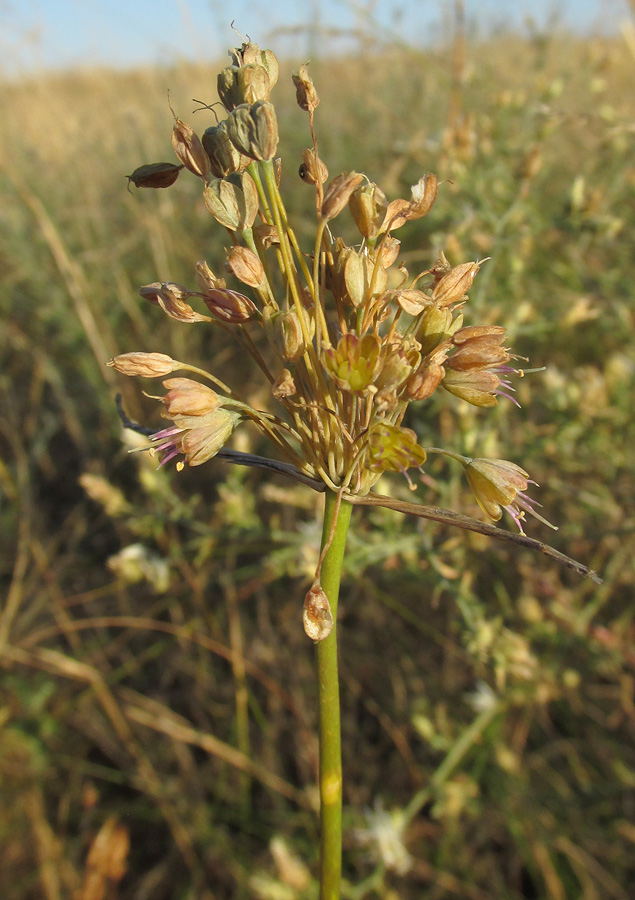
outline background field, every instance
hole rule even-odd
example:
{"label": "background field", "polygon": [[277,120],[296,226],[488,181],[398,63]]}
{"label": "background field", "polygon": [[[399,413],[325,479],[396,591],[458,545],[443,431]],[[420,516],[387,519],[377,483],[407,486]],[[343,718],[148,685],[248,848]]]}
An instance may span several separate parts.
{"label": "background field", "polygon": [[[118,377],[103,361],[120,351],[157,350],[207,366],[262,405],[266,397],[253,372],[213,328],[179,326],[137,296],[137,286],[160,279],[191,284],[196,259],[222,266],[224,237],[204,209],[195,179],[181,178],[170,191],[126,193],[124,176],[141,163],[172,159],[167,89],[176,112],[202,131],[211,121],[193,110],[192,97],[212,102],[220,63],[163,70],[75,72],[3,85],[0,95],[0,357],[1,615],[2,705],[0,709],[0,894],[7,900],[314,898],[317,851],[314,653],[301,628],[300,606],[316,564],[321,500],[306,489],[217,461],[191,472],[159,471],[145,454],[129,455],[113,400],[119,390],[131,417],[157,424],[150,384]],[[505,403],[488,415],[444,395],[410,418],[422,441],[470,454],[514,459],[532,473],[546,517],[561,526],[555,535],[533,521],[527,530],[601,572],[600,588],[535,555],[380,510],[355,513],[341,598],[347,898],[499,900],[628,900],[635,890],[634,426],[635,130],[635,43],[541,34],[417,53],[370,42],[351,58],[318,61],[312,72],[323,102],[316,115],[322,155],[333,175],[351,167],[367,173],[390,197],[405,196],[422,172],[434,170],[444,182],[433,213],[403,232],[403,255],[411,272],[426,268],[443,248],[452,263],[488,256],[471,295],[466,322],[506,324],[515,350],[545,371],[522,380],[519,409]],[[276,96],[281,127],[282,187],[301,239],[310,235],[311,194],[294,174],[309,137],[290,84],[296,60],[284,61]],[[479,516],[459,474],[434,461],[419,500]],[[241,449],[261,450],[255,435],[239,435]],[[381,488],[407,496],[398,478]]]}

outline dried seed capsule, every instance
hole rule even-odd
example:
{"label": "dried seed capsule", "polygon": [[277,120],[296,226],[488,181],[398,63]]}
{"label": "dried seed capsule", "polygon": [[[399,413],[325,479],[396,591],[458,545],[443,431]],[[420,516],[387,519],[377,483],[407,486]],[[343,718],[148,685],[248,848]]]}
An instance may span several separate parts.
{"label": "dried seed capsule", "polygon": [[268,100],[271,92],[271,82],[267,71],[264,66],[255,64],[244,65],[227,67],[220,72],[217,79],[217,87],[220,100],[227,110],[231,112],[241,104],[253,104],[260,100]]}
{"label": "dried seed capsule", "polygon": [[442,309],[462,301],[470,288],[480,267],[480,263],[468,262],[455,267],[445,274],[436,285],[433,291],[432,298],[438,307]]}
{"label": "dried seed capsule", "polygon": [[355,189],[362,181],[364,176],[353,171],[349,173],[343,173],[332,180],[326,190],[323,201],[321,214],[323,219],[330,220],[336,217],[344,208],[347,204],[351,195]]}
{"label": "dried seed capsule", "polygon": [[312,112],[319,104],[320,100],[311,78],[308,73],[308,67],[304,63],[300,68],[298,74],[293,74],[292,79],[296,89],[296,99],[300,108],[308,112]]}
{"label": "dried seed capsule", "polygon": [[349,208],[361,235],[369,240],[374,241],[378,234],[384,221],[388,204],[386,196],[375,183],[361,184],[354,190],[349,199]]}
{"label": "dried seed capsule", "polygon": [[202,137],[202,144],[210,160],[211,171],[214,176],[221,178],[226,176],[233,172],[242,171],[247,168],[251,161],[248,157],[243,156],[234,146],[229,138],[227,131],[227,125],[224,121],[219,124],[207,128]]}
{"label": "dried seed capsule", "polygon": [[258,311],[254,303],[247,297],[235,291],[228,289],[217,289],[204,293],[203,300],[216,319],[232,324],[236,324],[245,322],[252,318]]}
{"label": "dried seed capsule", "polygon": [[166,188],[172,185],[178,177],[179,173],[184,166],[161,162],[162,163],[146,164],[141,166],[134,170],[133,174],[126,176],[128,179],[128,190],[131,181],[138,188]]}
{"label": "dried seed capsule", "polygon": [[[281,358],[289,362],[297,362],[306,350],[306,344],[299,318],[298,311],[294,309],[283,311],[272,311],[268,308],[263,311],[263,326],[268,340]],[[315,329],[315,321],[305,312],[305,329],[311,338]]]}
{"label": "dried seed capsule", "polygon": [[284,368],[272,386],[272,395],[279,400],[283,400],[296,394],[296,386],[293,378],[289,370]]}
{"label": "dried seed capsule", "polygon": [[232,231],[241,231],[253,225],[258,209],[259,200],[256,184],[247,172],[231,174],[226,178],[212,180],[204,189],[203,197],[205,205],[209,211],[219,223]]}
{"label": "dried seed capsule", "polygon": [[211,170],[210,160],[199,138],[190,126],[176,118],[172,134],[172,143],[176,156],[187,169],[202,179],[207,180]]}
{"label": "dried seed capsule", "polygon": [[315,583],[306,594],[303,606],[303,622],[305,633],[314,643],[318,643],[328,637],[334,626],[334,621],[328,598],[319,583]]}
{"label": "dried seed capsule", "polygon": [[299,176],[305,183],[312,184],[324,184],[328,178],[328,170],[325,164],[316,155],[314,149],[305,149],[302,154],[303,162],[299,169]]}
{"label": "dried seed capsule", "polygon": [[265,281],[265,274],[263,265],[259,257],[251,249],[241,246],[234,246],[230,252],[226,264],[229,271],[233,274],[241,281],[251,287],[259,287]]}
{"label": "dried seed capsule", "polygon": [[259,101],[251,105],[241,104],[232,111],[227,121],[228,134],[233,144],[242,154],[259,161],[273,159],[278,145],[278,126],[274,106],[268,101]]}

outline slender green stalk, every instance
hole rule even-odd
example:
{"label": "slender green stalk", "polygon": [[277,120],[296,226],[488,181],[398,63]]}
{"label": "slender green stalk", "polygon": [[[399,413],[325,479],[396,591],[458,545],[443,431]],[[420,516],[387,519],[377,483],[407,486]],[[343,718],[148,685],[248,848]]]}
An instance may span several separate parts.
{"label": "slender green stalk", "polygon": [[330,635],[317,646],[320,723],[319,727],[321,826],[320,881],[320,900],[340,900],[342,836],[342,777],[340,712],[337,646],[337,608],[342,564],[352,505],[342,501],[338,508],[337,495],[327,489],[323,524],[322,549],[333,536],[322,563],[320,581],[329,601],[335,624]]}

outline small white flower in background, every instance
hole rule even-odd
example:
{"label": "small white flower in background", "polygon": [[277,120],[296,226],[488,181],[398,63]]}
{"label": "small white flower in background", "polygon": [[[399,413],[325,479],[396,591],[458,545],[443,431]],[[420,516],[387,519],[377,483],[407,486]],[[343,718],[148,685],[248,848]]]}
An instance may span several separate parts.
{"label": "small white flower in background", "polygon": [[404,831],[408,824],[405,819],[403,810],[397,809],[390,812],[383,809],[382,801],[377,801],[373,810],[365,810],[365,816],[367,824],[366,828],[355,829],[354,836],[359,843],[370,847],[372,855],[378,860],[382,862],[386,869],[394,871],[398,874],[403,875],[409,870],[412,860],[404,844]]}
{"label": "small white flower in background", "polygon": [[497,695],[487,683],[483,681],[479,681],[475,691],[467,696],[468,701],[472,707],[477,712],[481,712],[492,709],[498,702]]}
{"label": "small white flower in background", "polygon": [[107,564],[110,570],[123,580],[129,584],[134,584],[144,580],[150,583],[157,593],[164,593],[169,588],[169,567],[167,562],[161,557],[153,553],[141,544],[137,543],[128,546],[109,558]]}

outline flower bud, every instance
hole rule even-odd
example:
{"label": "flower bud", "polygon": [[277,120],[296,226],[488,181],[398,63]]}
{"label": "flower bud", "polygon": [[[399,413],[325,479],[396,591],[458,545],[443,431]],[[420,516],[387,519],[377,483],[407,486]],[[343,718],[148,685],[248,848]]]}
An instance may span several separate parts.
{"label": "flower bud", "polygon": [[468,262],[455,267],[445,274],[436,285],[433,290],[432,299],[441,310],[468,298],[465,295],[470,288],[480,267],[480,263]]}
{"label": "flower bud", "polygon": [[247,297],[235,291],[228,289],[207,291],[202,297],[213,316],[222,321],[232,324],[236,324],[245,322],[252,318],[258,311],[254,303]]}
{"label": "flower bud", "polygon": [[325,192],[321,213],[322,219],[330,220],[336,217],[344,208],[347,204],[351,195],[355,189],[362,181],[364,176],[353,171],[349,173],[343,173],[332,180]]}
{"label": "flower bud", "polygon": [[305,111],[312,112],[319,104],[320,100],[311,78],[308,73],[308,67],[304,63],[300,68],[298,74],[293,74],[292,79],[296,89],[296,99],[299,107]]}
{"label": "flower bud", "polygon": [[183,377],[178,377],[164,380],[163,385],[169,392],[160,398],[165,407],[164,416],[173,419],[176,415],[197,416],[203,416],[215,411],[221,404],[221,398],[214,390],[192,379]]}
{"label": "flower bud", "polygon": [[233,172],[242,171],[247,168],[251,161],[248,157],[243,156],[234,146],[229,138],[227,130],[227,125],[225,121],[207,128],[202,137],[202,144],[209,158],[212,174],[220,179]]}
{"label": "flower bud", "polygon": [[138,188],[166,188],[172,185],[178,177],[179,173],[184,166],[182,165],[178,166],[173,163],[161,163],[149,164],[143,165],[134,170],[132,174],[128,176],[128,190],[131,181]]}
{"label": "flower bud", "polygon": [[260,100],[252,105],[242,104],[232,111],[227,121],[228,134],[235,147],[244,155],[259,161],[273,159],[278,145],[278,126],[274,106],[268,101]]}
{"label": "flower bud", "polygon": [[118,372],[130,376],[136,376],[153,377],[166,375],[180,368],[180,364],[167,355],[162,353],[131,352],[122,354],[108,360],[106,365],[115,368]]}
{"label": "flower bud", "polygon": [[306,594],[303,606],[303,622],[305,633],[314,643],[318,643],[328,637],[334,626],[334,621],[328,598],[319,583],[315,583]]}
{"label": "flower bud", "polygon": [[372,183],[360,184],[349,197],[349,208],[359,231],[362,236],[369,240],[374,241],[379,233],[385,217],[388,204],[386,196],[376,184]]}
{"label": "flower bud", "polygon": [[247,172],[231,174],[226,178],[212,180],[204,189],[203,199],[208,210],[220,224],[232,231],[241,231],[253,225],[258,209],[259,201],[257,189],[254,181]]}

